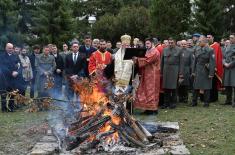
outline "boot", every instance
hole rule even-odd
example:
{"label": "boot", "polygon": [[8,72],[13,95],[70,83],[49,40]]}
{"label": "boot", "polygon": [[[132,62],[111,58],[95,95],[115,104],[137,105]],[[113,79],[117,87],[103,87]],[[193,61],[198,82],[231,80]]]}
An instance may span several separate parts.
{"label": "boot", "polygon": [[205,102],[203,106],[204,107],[209,107],[209,103]]}
{"label": "boot", "polygon": [[197,102],[192,102],[191,106],[193,107],[197,106]]}
{"label": "boot", "polygon": [[233,108],[235,108],[235,102],[233,102],[232,105]]}

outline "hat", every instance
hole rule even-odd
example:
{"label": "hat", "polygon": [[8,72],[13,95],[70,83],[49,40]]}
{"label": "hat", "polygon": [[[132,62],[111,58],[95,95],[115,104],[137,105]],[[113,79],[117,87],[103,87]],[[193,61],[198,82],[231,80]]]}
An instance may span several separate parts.
{"label": "hat", "polygon": [[200,37],[202,35],[198,33],[194,33],[193,36],[194,37]]}
{"label": "hat", "polygon": [[126,35],[122,35],[121,38],[121,42],[124,43],[129,44],[130,46],[131,40],[131,36],[124,34]]}

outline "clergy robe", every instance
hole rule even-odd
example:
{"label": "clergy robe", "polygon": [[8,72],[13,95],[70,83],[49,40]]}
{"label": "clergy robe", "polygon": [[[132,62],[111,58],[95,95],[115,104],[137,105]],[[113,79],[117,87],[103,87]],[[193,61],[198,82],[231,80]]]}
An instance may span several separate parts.
{"label": "clergy robe", "polygon": [[125,93],[128,88],[132,73],[133,65],[133,61],[131,60],[124,60],[125,50],[125,48],[120,48],[115,55],[114,62],[114,71],[116,83],[115,84],[115,92],[116,94],[121,93]]}
{"label": "clergy robe", "polygon": [[[223,65],[222,61],[223,59],[223,55],[222,50],[219,43],[215,42],[211,45],[209,46],[214,49],[215,58],[216,68],[216,72],[219,77],[221,80],[222,82],[223,74]],[[217,81],[217,88],[221,88],[222,83],[219,81]]]}
{"label": "clergy robe", "polygon": [[[155,48],[159,51],[160,55],[160,59],[163,53],[163,51],[166,46],[164,44],[160,44]],[[163,87],[162,89],[162,84],[163,80],[161,76],[160,81],[160,92],[163,93],[164,91]]]}
{"label": "clergy robe", "polygon": [[136,95],[134,106],[135,108],[145,110],[157,110],[158,108],[159,97],[160,89],[160,55],[159,51],[155,48],[152,48],[151,50],[146,53],[145,58],[138,58],[137,63],[139,68],[140,80],[140,84],[137,90]]}
{"label": "clergy robe", "polygon": [[112,59],[112,54],[110,52],[106,51],[103,53],[98,50],[96,52],[92,53],[91,57],[90,58],[88,67],[89,73],[90,75],[96,71],[98,69],[106,68],[105,67],[106,65],[111,63]]}

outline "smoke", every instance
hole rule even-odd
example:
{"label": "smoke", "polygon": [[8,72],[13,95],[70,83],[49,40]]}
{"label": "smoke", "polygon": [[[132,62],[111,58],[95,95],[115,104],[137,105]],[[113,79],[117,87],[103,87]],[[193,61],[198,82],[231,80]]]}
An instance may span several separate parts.
{"label": "smoke", "polygon": [[54,104],[56,108],[54,109],[56,110],[51,110],[48,115],[48,120],[50,127],[54,130],[53,132],[62,140],[64,140],[67,134],[68,125],[72,122],[76,120],[76,115],[79,110],[80,112],[80,104],[79,100],[77,101],[68,101],[65,96],[65,94],[60,91],[54,90],[52,89],[49,93],[52,98],[56,99],[65,100],[63,101],[55,101]]}

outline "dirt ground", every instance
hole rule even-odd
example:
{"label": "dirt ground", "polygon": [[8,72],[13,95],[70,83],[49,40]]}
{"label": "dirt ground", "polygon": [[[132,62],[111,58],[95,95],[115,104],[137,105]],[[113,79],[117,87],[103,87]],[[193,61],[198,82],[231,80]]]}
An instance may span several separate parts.
{"label": "dirt ground", "polygon": [[46,119],[46,113],[27,113],[23,111],[17,111],[19,112],[9,113],[0,113],[0,155],[25,155],[29,153],[33,147],[46,132],[48,128],[48,126],[45,117]]}

